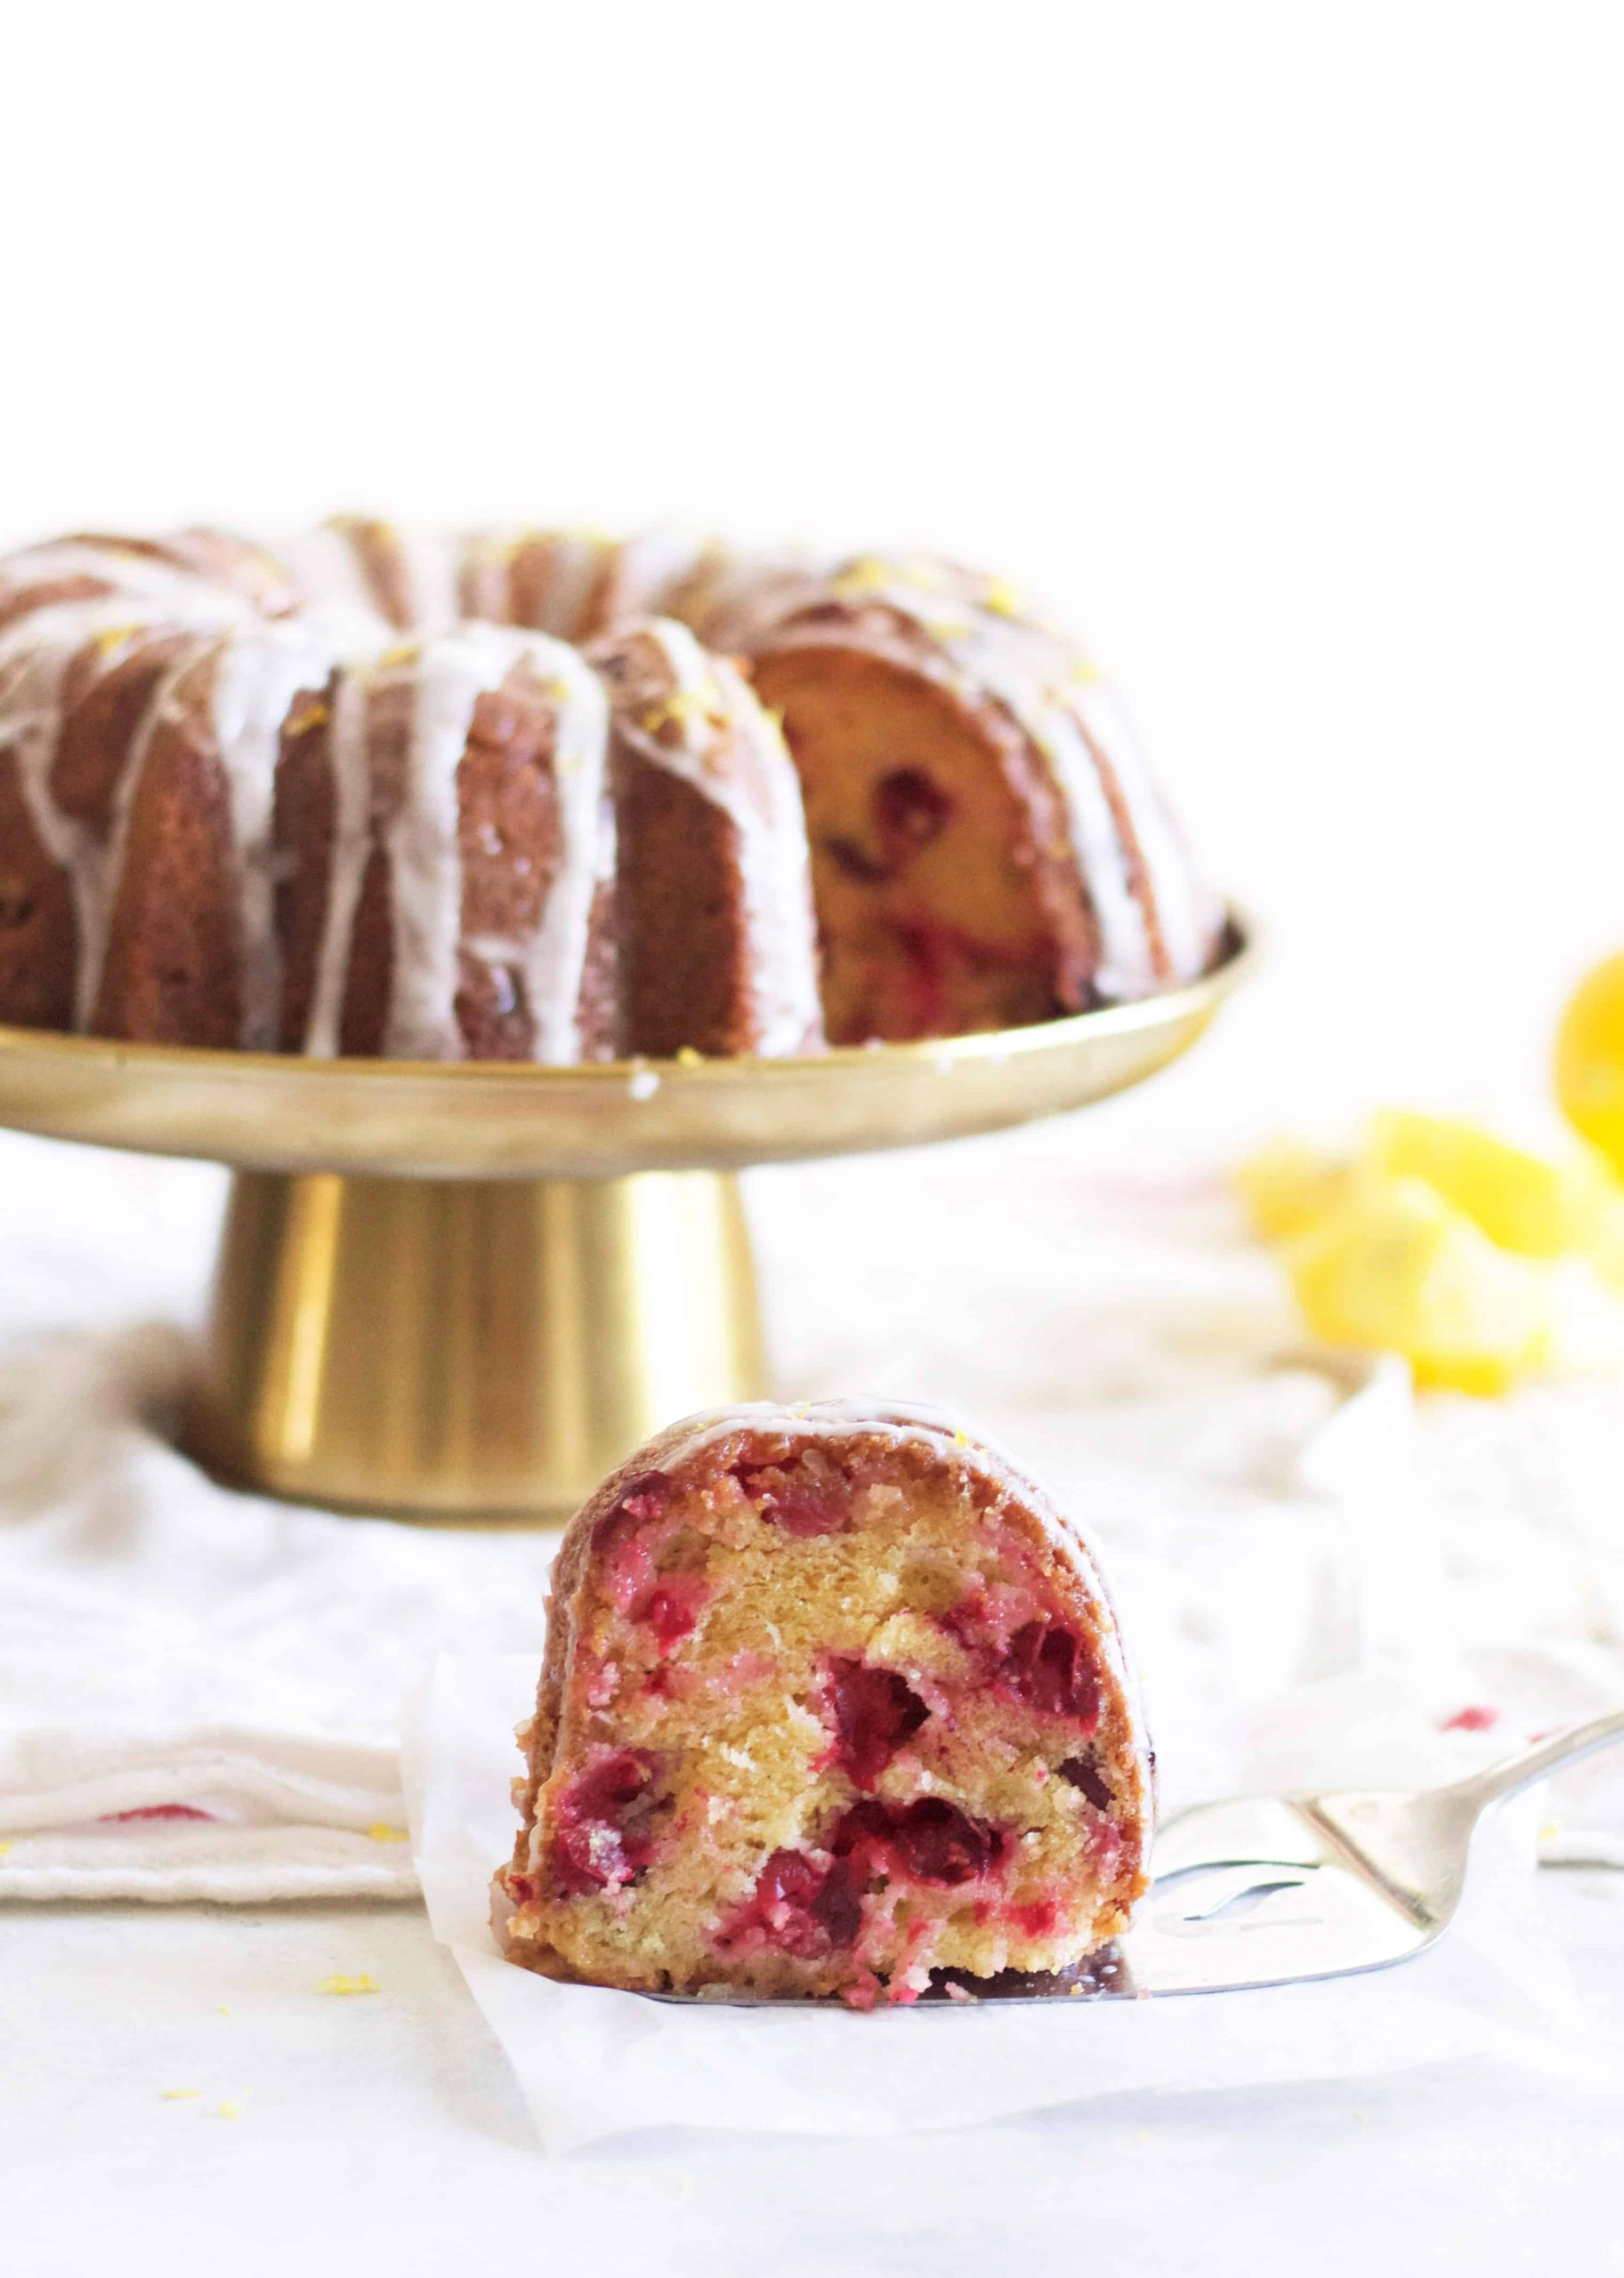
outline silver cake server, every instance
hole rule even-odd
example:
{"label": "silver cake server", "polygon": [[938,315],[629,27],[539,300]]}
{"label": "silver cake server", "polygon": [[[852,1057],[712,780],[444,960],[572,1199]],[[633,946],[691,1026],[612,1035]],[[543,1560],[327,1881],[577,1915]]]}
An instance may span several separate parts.
{"label": "silver cake server", "polygon": [[1119,1969],[1132,1983],[1103,1985],[1101,1991],[1141,1997],[1224,1991],[1333,1977],[1390,1967],[1421,1952],[1442,1934],[1457,1910],[1465,1885],[1472,1836],[1480,1821],[1502,1801],[1536,1781],[1624,1737],[1624,1710],[1557,1733],[1466,1780],[1417,1792],[1351,1790],[1199,1805],[1170,1816],[1156,1837],[1153,1883],[1138,1918],[1119,1945]]}
{"label": "silver cake server", "polygon": [[[1425,1951],[1449,1927],[1463,1893],[1473,1832],[1502,1799],[1624,1736],[1624,1709],[1563,1731],[1466,1780],[1421,1791],[1340,1791],[1196,1805],[1172,1815],[1157,1832],[1152,1885],[1130,1930],[1112,1946],[1058,1977],[1013,1974],[989,1982],[949,1975],[924,2001],[1130,1999],[1225,1992],[1337,1977],[1387,1967]],[[804,2001],[752,1998],[718,1988],[704,1995],[655,1995],[655,1999],[796,2007]]]}

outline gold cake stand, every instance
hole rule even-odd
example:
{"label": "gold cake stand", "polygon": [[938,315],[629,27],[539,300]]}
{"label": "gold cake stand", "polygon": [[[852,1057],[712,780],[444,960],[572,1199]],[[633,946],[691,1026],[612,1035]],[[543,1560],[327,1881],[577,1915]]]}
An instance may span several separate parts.
{"label": "gold cake stand", "polygon": [[420,1519],[555,1521],[654,1429],[695,1409],[762,1395],[764,1376],[754,1272],[735,1172],[746,1165],[912,1145],[991,1130],[1081,1106],[1143,1080],[1194,1044],[1252,962],[1246,926],[1235,919],[1225,960],[1200,983],[1144,1002],[992,1034],[788,1059],[624,1062],[580,1067],[335,1061],[121,1044],[0,1027],[0,1124],[83,1143],[222,1161],[234,1170],[198,1390],[182,1425],[182,1442],[219,1476],[286,1497]]}

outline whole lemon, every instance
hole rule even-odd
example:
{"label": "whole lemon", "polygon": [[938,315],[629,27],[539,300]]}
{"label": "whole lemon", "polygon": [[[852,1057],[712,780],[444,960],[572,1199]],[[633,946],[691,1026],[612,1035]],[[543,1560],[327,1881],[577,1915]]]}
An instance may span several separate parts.
{"label": "whole lemon", "polygon": [[1603,962],[1583,980],[1567,1006],[1558,1030],[1555,1069],[1557,1096],[1563,1110],[1578,1130],[1607,1158],[1615,1172],[1624,1175],[1624,953]]}

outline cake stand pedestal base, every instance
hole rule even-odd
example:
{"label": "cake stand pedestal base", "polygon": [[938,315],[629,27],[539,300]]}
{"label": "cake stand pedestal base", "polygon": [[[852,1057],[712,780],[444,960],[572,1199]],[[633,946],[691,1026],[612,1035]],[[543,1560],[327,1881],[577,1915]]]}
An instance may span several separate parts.
{"label": "cake stand pedestal base", "polygon": [[764,1379],[755,1276],[737,1181],[730,1173],[683,1169],[602,1178],[457,1180],[238,1172],[234,1183],[218,1264],[202,1381],[182,1433],[188,1451],[231,1482],[302,1500],[426,1519],[562,1521],[613,1466],[658,1428],[697,1409],[763,1396]]}

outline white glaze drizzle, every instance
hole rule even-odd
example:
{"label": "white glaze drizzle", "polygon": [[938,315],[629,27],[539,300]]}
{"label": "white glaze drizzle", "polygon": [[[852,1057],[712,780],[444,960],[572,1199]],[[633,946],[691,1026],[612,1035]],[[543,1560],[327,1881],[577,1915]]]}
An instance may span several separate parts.
{"label": "white glaze drizzle", "polygon": [[668,605],[673,596],[710,560],[715,544],[701,534],[680,526],[658,526],[616,545],[604,593],[604,632],[611,632],[634,618],[677,614]]}
{"label": "white glaze drizzle", "polygon": [[308,1056],[329,1058],[338,1054],[353,923],[370,848],[369,824],[370,793],[367,739],[370,669],[353,663],[340,671],[336,681],[327,743],[327,759],[334,795],[334,824],[322,930],[309,1015],[301,1049]]}
{"label": "white glaze drizzle", "polygon": [[1215,899],[1195,872],[1159,788],[1148,770],[1137,732],[1119,691],[1108,680],[1100,678],[1068,685],[1067,696],[1086,732],[1106,755],[1131,813],[1166,951],[1175,975],[1192,979],[1205,968],[1222,916]]}
{"label": "white glaze drizzle", "polygon": [[290,536],[278,542],[274,549],[284,564],[304,602],[338,611],[355,623],[381,617],[372,580],[346,527],[329,522]]}
{"label": "white glaze drizzle", "polygon": [[463,532],[455,541],[458,621],[468,618],[503,623],[511,622],[510,561],[515,535],[512,532],[482,529]]}
{"label": "white glaze drizzle", "polygon": [[385,1056],[409,1059],[453,1059],[464,1056],[456,1013],[461,921],[462,868],[458,839],[458,772],[480,696],[497,690],[525,650],[523,636],[508,628],[471,622],[423,647],[416,664],[416,693],[403,796],[384,835],[390,862],[393,939],[392,980],[384,1040]]}
{"label": "white glaze drizzle", "polygon": [[277,1047],[283,969],[274,921],[274,876],[271,837],[275,780],[282,730],[295,697],[304,690],[321,696],[337,660],[330,647],[300,619],[291,618],[229,635],[221,642],[211,686],[209,716],[218,759],[228,785],[238,900],[242,1014],[239,1042],[244,1049],[268,1051]]}
{"label": "white glaze drizzle", "polygon": [[614,818],[605,795],[609,707],[603,687],[577,649],[544,634],[522,634],[518,654],[556,705],[552,772],[560,836],[559,860],[546,887],[539,924],[527,940],[465,936],[463,949],[490,965],[509,966],[519,973],[532,1022],[531,1057],[551,1064],[573,1064],[581,1059],[580,1003],[594,897],[613,873]]}
{"label": "white glaze drizzle", "polygon": [[456,540],[441,531],[406,528],[391,529],[400,562],[410,610],[409,626],[417,633],[433,634],[450,629],[464,618],[458,590],[459,547]]}
{"label": "white glaze drizzle", "polygon": [[[641,758],[677,776],[724,812],[734,825],[755,1001],[755,1051],[769,1057],[795,1054],[821,1030],[809,852],[797,775],[780,731],[731,665],[704,649],[690,629],[672,619],[650,619],[594,654],[622,650],[656,666],[657,693],[644,682],[614,706],[617,731]],[[728,746],[738,736],[749,739],[766,804],[758,805],[728,757]],[[656,731],[661,722],[676,718],[683,732],[667,743]]]}
{"label": "white glaze drizzle", "polygon": [[562,839],[561,861],[549,890],[543,917],[521,963],[534,1026],[532,1057],[542,1062],[574,1062],[581,1057],[579,1008],[594,898],[614,872],[614,814],[607,796],[608,700],[601,683],[576,649],[537,635],[529,645],[539,671],[545,671],[561,690],[553,769]]}
{"label": "white glaze drizzle", "polygon": [[124,599],[126,618],[160,610],[179,622],[195,621],[206,610],[213,622],[252,619],[258,614],[248,596],[225,584],[158,558],[83,541],[68,540],[35,547],[6,557],[0,563],[0,594],[74,578],[92,578],[108,584],[112,594]]}

